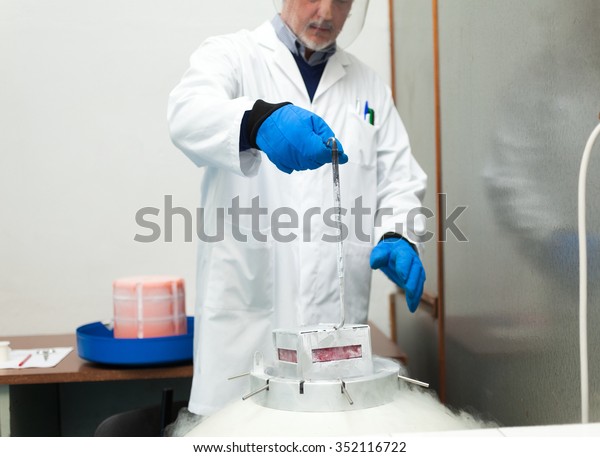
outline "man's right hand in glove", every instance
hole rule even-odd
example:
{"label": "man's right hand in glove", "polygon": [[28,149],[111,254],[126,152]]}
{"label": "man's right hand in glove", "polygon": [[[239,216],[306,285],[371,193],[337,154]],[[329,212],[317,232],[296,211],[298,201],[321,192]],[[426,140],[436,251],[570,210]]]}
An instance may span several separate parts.
{"label": "man's right hand in glove", "polygon": [[[324,164],[332,162],[332,149],[327,144],[329,139],[335,136],[332,130],[321,117],[309,111],[288,103],[273,105],[258,99],[250,113],[249,124],[251,144],[263,151],[274,164],[282,171],[288,173],[295,171],[320,168]],[[346,163],[349,159],[343,151],[342,145],[338,140],[337,144],[340,164]]]}

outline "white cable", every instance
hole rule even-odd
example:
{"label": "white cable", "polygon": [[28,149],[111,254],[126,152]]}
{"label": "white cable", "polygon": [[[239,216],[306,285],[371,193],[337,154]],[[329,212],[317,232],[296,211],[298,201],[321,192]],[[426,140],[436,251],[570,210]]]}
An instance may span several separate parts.
{"label": "white cable", "polygon": [[600,134],[600,123],[593,131],[589,138],[585,147],[581,163],[578,188],[578,228],[579,250],[580,297],[579,310],[580,361],[581,401],[581,419],[582,423],[588,423],[589,419],[589,392],[588,369],[587,326],[587,247],[586,224],[586,185],[587,169],[592,148],[597,138]]}

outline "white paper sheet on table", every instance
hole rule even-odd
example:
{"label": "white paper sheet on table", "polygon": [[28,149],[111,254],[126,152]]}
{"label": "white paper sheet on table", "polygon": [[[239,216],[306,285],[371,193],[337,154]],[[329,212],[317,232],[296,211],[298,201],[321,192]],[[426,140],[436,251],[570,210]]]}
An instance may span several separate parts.
{"label": "white paper sheet on table", "polygon": [[[73,350],[73,347],[54,347],[52,348],[16,349],[11,350],[9,360],[5,362],[0,362],[0,369],[15,368],[19,369],[24,368],[48,368],[56,366],[61,361]],[[20,366],[18,365],[29,356],[30,354],[32,356]],[[44,351],[48,351],[46,360],[44,356]]]}

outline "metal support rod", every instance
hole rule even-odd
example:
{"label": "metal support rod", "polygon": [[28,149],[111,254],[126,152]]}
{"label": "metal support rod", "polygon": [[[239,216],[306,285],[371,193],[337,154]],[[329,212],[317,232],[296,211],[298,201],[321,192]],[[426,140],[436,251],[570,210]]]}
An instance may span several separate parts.
{"label": "metal support rod", "polygon": [[327,142],[327,146],[331,144],[332,152],[333,189],[334,193],[335,213],[335,217],[336,227],[338,232],[337,237],[337,264],[339,284],[341,317],[340,323],[333,327],[336,330],[344,326],[345,320],[344,280],[344,269],[343,250],[342,231],[341,208],[341,197],[339,173],[339,157],[337,143],[335,137],[330,137]]}
{"label": "metal support rod", "polygon": [[348,401],[350,405],[353,405],[354,402],[353,401],[347,390],[346,391],[345,382],[342,380],[340,380],[341,384],[341,391],[344,395]]}
{"label": "metal support rod", "polygon": [[250,375],[250,372],[246,372],[244,373],[232,376],[228,378],[227,379],[227,380],[231,380],[239,378]]}
{"label": "metal support rod", "polygon": [[411,383],[418,385],[422,387],[428,388],[430,384],[416,380],[406,377],[399,375],[398,374],[398,378],[408,382]]}
{"label": "metal support rod", "polygon": [[261,392],[269,389],[269,386],[268,381],[267,379],[267,383],[262,387],[242,397],[242,400],[245,400]]}

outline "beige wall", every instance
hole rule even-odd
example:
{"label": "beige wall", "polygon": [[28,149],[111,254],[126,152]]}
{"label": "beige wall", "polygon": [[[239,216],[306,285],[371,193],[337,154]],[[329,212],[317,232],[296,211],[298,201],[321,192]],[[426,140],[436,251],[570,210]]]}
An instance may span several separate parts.
{"label": "beige wall", "polygon": [[[147,206],[163,207],[163,195],[172,195],[175,204],[189,208],[197,207],[199,170],[170,144],[165,116],[167,95],[186,69],[189,55],[208,35],[254,27],[274,13],[271,0],[253,1],[250,11],[245,0],[211,2],[194,0],[137,0],[123,1],[59,0],[44,2],[29,0],[0,0],[0,204],[0,335],[73,332],[80,324],[112,318],[112,281],[119,277],[137,274],[165,273],[183,276],[187,283],[188,311],[191,315],[194,292],[195,246],[176,237],[174,242],[137,243],[132,239],[139,230],[134,219],[137,209]],[[362,37],[350,48],[389,80],[387,1],[373,0]],[[374,295],[376,302],[384,302],[373,309],[373,319],[386,329],[388,281],[378,275]]]}

